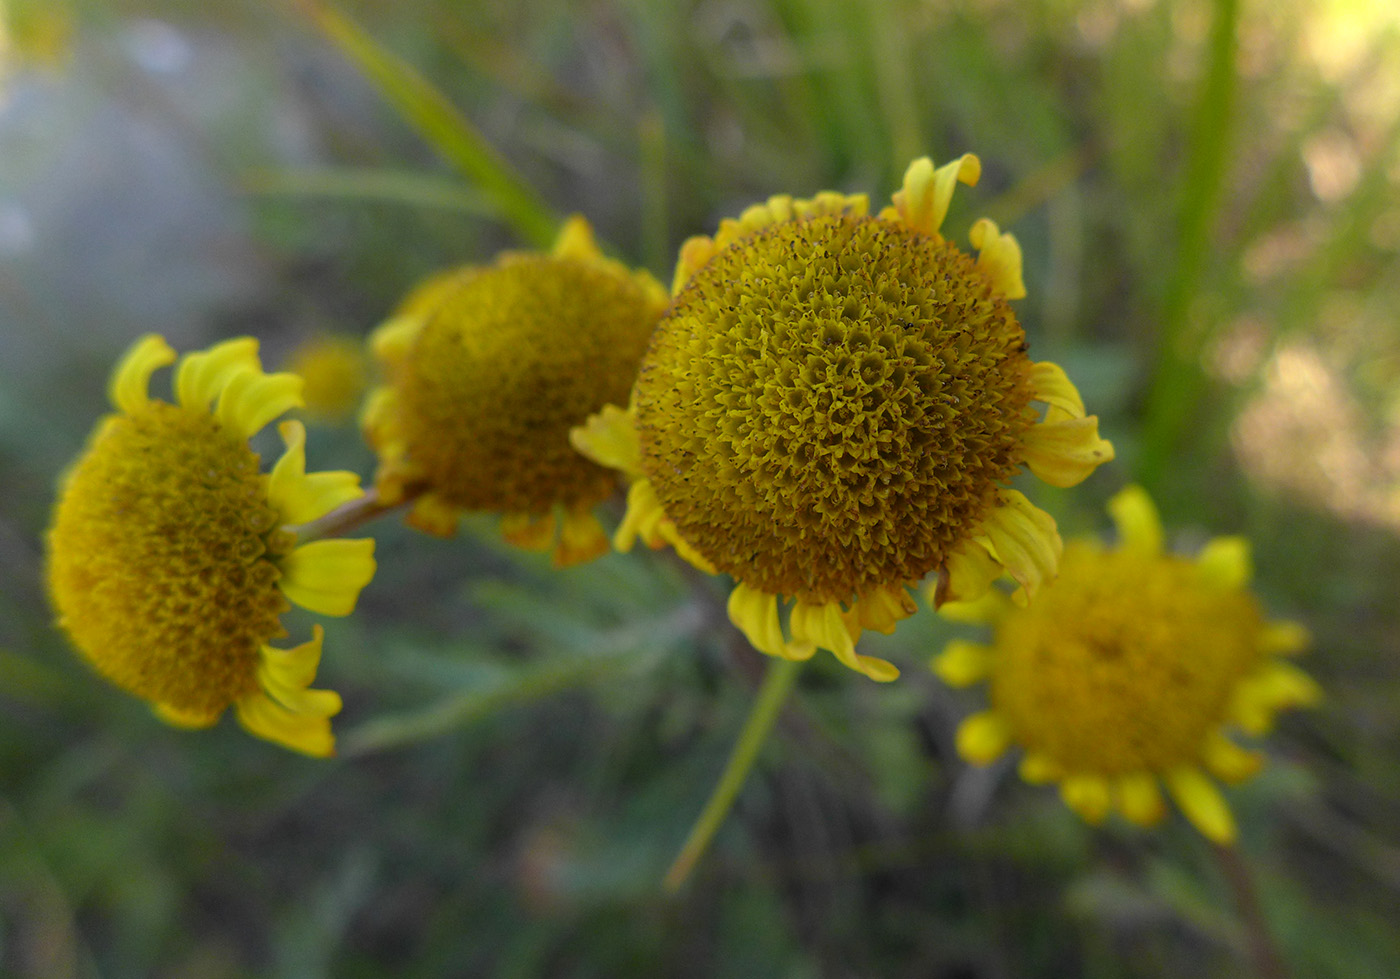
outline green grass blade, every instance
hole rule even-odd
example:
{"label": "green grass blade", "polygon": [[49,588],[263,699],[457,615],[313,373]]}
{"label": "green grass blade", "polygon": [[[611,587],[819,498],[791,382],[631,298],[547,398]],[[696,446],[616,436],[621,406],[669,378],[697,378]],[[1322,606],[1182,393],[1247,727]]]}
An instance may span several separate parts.
{"label": "green grass blade", "polygon": [[408,172],[378,169],[329,167],[296,169],[259,169],[244,173],[240,189],[251,195],[270,197],[326,197],[365,202],[396,204],[463,213],[486,218],[499,218],[499,212],[483,195],[452,180]]}
{"label": "green grass blade", "polygon": [[420,135],[494,204],[501,216],[524,240],[537,247],[545,247],[554,240],[559,221],[541,197],[511,169],[509,165],[450,101],[416,70],[386,50],[358,24],[325,3],[310,3],[312,18],[330,40],[359,67]]}

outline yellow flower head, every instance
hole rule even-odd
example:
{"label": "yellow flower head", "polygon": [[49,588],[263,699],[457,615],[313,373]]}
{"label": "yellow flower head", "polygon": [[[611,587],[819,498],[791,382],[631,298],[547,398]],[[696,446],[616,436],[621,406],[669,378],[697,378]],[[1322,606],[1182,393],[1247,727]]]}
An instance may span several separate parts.
{"label": "yellow flower head", "polygon": [[279,429],[288,449],[267,475],[248,440],[274,418],[301,404],[301,380],[293,375],[263,373],[254,339],[238,339],[183,357],[174,375],[175,403],[149,398],[149,376],[177,358],[164,339],[150,334],[135,343],[114,372],[109,393],[117,412],[101,420],[85,452],[65,477],[48,538],[48,580],[59,623],[96,669],[122,688],[154,704],[161,718],[184,727],[208,727],[232,704],[242,725],[254,734],[307,754],[325,756],[334,752],[329,720],[341,707],[333,691],[308,689],[319,662],[323,632],[316,626],[311,640],[288,651],[268,644],[286,634],[279,619],[292,602],[328,616],[348,615],[374,571],[373,540],[326,540],[298,545],[294,529],[361,495],[357,476],[344,472],[305,473],[304,426],[286,421]]}
{"label": "yellow flower head", "polygon": [[392,503],[412,493],[420,494],[407,519],[420,530],[445,536],[454,533],[461,511],[492,511],[504,514],[503,533],[513,544],[552,552],[561,566],[591,559],[607,549],[607,540],[591,509],[615,490],[615,475],[574,451],[568,431],[609,402],[625,401],[650,335],[667,300],[664,288],[645,272],[633,272],[600,254],[586,220],[578,216],[567,222],[551,254],[507,253],[492,266],[468,267],[440,274],[420,285],[370,340],[389,382],[371,394],[364,417],[365,435],[381,457],[375,484],[383,502]]}
{"label": "yellow flower head", "polygon": [[358,407],[367,385],[367,360],[363,343],[351,337],[326,335],[313,338],[293,351],[286,364],[286,370],[302,378],[304,385],[302,392],[304,414],[310,419],[339,424],[349,418]]}
{"label": "yellow flower head", "polygon": [[970,761],[986,765],[1015,743],[1024,749],[1020,772],[1029,783],[1058,782],[1064,802],[1088,821],[1098,823],[1114,808],[1134,824],[1153,825],[1165,815],[1159,780],[1193,824],[1212,841],[1229,842],[1236,834],[1230,810],[1211,776],[1233,783],[1252,776],[1262,764],[1262,756],[1239,746],[1227,733],[1232,727],[1252,737],[1268,732],[1277,710],[1314,703],[1320,692],[1308,675],[1279,657],[1302,650],[1308,635],[1297,623],[1267,621],[1247,585],[1251,573],[1248,544],[1238,537],[1214,538],[1194,561],[1164,553],[1158,514],[1144,491],[1133,486],[1116,495],[1108,508],[1118,529],[1119,547],[1109,550],[1092,540],[1071,542],[1064,551],[1060,576],[1023,609],[993,590],[974,603],[947,603],[942,611],[951,618],[995,625],[991,645],[953,640],[932,665],[940,677],[956,687],[986,680],[992,709],[970,716],[957,731],[958,751]]}
{"label": "yellow flower head", "polygon": [[[1005,483],[1025,466],[1054,486],[1072,486],[1113,455],[1062,369],[1028,359],[1024,333],[1008,301],[1024,296],[1019,245],[985,218],[971,228],[975,259],[938,233],[956,182],[976,183],[981,164],[970,154],[938,169],[926,158],[913,162],[892,205],[871,217],[866,197],[824,193],[808,201],[776,196],[721,224],[715,236],[692,238],[681,250],[672,305],[659,325],[637,381],[631,409],[601,412],[574,435],[579,448],[635,477],[617,545],[670,543],[702,567],[736,578],[729,614],[758,650],[797,660],[825,647],[850,667],[882,681],[898,675],[891,663],[854,652],[862,628],[888,632],[915,608],[906,589],[937,569],[945,580],[941,598],[974,598],[1005,568],[1030,592],[1054,575],[1061,545],[1053,520]],[[777,612],[785,599],[793,599],[786,635]]]}

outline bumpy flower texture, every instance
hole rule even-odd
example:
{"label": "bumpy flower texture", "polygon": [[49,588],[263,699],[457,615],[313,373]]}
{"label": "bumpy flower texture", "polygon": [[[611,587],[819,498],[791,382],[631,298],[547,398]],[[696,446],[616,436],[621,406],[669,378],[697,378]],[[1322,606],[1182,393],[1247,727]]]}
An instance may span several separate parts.
{"label": "bumpy flower texture", "polygon": [[407,522],[428,534],[451,536],[463,511],[502,513],[502,535],[515,546],[551,552],[561,567],[589,560],[608,550],[608,539],[591,509],[616,491],[615,475],[572,449],[569,430],[608,403],[626,400],[651,333],[668,299],[663,286],[647,273],[633,271],[601,255],[587,221],[577,216],[565,223],[551,254],[507,253],[490,266],[461,268],[438,274],[417,287],[371,338],[371,348],[384,367],[388,383],[371,393],[362,419],[366,437],[380,457],[375,490],[388,505],[416,495]]}
{"label": "bumpy flower texture", "polygon": [[279,429],[287,450],[266,475],[248,440],[275,418],[301,404],[301,378],[262,372],[255,339],[236,339],[184,357],[175,372],[175,403],[149,397],[152,372],[177,360],[165,340],[150,334],[133,345],[113,374],[109,393],[117,412],[100,421],[84,453],[64,478],[48,539],[48,580],[59,623],[86,659],[113,683],[152,703],[161,718],[180,727],[212,726],[230,705],[249,732],[310,756],[329,756],[335,747],[329,719],[342,705],[334,691],[310,689],[321,655],[322,629],[315,625],[311,640],[287,650],[269,644],[287,634],[279,618],[293,603],[327,616],[347,616],[374,572],[373,540],[327,540],[298,544],[295,529],[362,495],[356,475],[345,472],[306,473],[303,425],[285,421]]}
{"label": "bumpy flower texture", "polygon": [[[759,651],[802,660],[825,647],[847,666],[883,682],[899,674],[892,663],[855,652],[862,629],[889,632],[916,608],[908,590],[932,571],[941,575],[940,599],[973,599],[1005,569],[1030,593],[1055,575],[1061,544],[1053,519],[1005,484],[1025,466],[1047,483],[1071,487],[1114,455],[1060,367],[1029,360],[1025,336],[1008,301],[1024,296],[1019,245],[987,218],[971,227],[975,259],[939,234],[956,183],[975,184],[981,168],[970,153],[939,169],[926,157],[911,164],[893,204],[871,217],[866,196],[826,192],[806,201],[778,195],[722,223],[715,236],[691,238],[681,250],[671,306],[657,328],[627,410],[611,405],[573,433],[578,449],[632,477],[627,512],[616,538],[618,549],[669,544],[697,566],[734,577],[729,616]],[[792,600],[785,633],[778,613]]]}
{"label": "bumpy flower texture", "polygon": [[1226,844],[1236,836],[1232,813],[1211,776],[1231,784],[1249,778],[1262,766],[1262,756],[1235,743],[1232,729],[1254,737],[1268,732],[1279,710],[1315,703],[1320,691],[1308,675],[1282,658],[1304,649],[1307,632],[1297,623],[1266,620],[1247,586],[1251,571],[1248,543],[1237,537],[1215,538],[1192,560],[1162,552],[1163,533],[1154,506],[1144,491],[1132,486],[1112,499],[1109,509],[1118,530],[1118,547],[1109,550],[1094,540],[1072,541],[1064,552],[1060,576],[1024,609],[992,590],[975,603],[945,603],[942,613],[956,620],[994,625],[994,640],[986,645],[955,639],[933,663],[935,673],[953,686],[987,681],[991,709],[968,717],[956,733],[959,752],[972,763],[989,764],[1014,744],[1024,749],[1019,772],[1030,783],[1058,782],[1064,803],[1093,824],[1116,810],[1132,823],[1150,827],[1165,817],[1162,783],[1188,819],[1208,838]]}

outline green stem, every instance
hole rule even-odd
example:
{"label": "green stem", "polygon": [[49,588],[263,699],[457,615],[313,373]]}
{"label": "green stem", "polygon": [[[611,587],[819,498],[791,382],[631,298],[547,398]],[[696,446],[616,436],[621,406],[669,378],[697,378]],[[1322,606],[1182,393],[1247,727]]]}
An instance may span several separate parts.
{"label": "green stem", "polygon": [[769,667],[761,685],[754,705],[718,783],[664,879],[665,890],[674,893],[683,885],[727,816],[803,665],[800,661],[778,660]]}

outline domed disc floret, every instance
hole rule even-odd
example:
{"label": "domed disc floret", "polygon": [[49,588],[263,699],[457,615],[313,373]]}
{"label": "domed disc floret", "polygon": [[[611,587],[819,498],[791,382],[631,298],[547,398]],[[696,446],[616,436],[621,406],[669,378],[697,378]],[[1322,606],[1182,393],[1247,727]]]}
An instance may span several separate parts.
{"label": "domed disc floret", "polygon": [[813,601],[847,601],[874,586],[916,582],[945,559],[996,502],[997,488],[1020,469],[1019,443],[1036,420],[1024,334],[1009,305],[956,246],[896,223],[847,213],[765,227],[721,251],[690,278],[657,329],[634,395],[643,469],[680,534],[717,568],[761,591]]}

